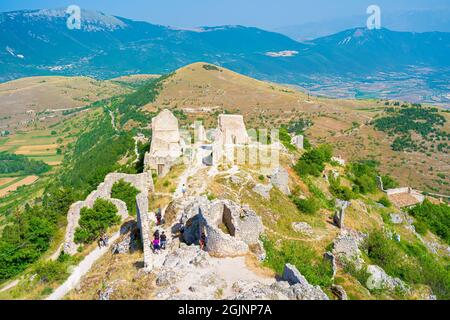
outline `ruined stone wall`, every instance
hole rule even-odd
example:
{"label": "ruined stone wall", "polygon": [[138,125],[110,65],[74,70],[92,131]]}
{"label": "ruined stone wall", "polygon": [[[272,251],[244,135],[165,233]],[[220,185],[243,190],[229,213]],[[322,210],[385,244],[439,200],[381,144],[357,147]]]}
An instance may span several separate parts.
{"label": "ruined stone wall", "polygon": [[408,187],[404,187],[402,188],[398,188],[385,190],[385,191],[387,195],[392,195],[397,194],[410,193],[411,191],[412,190]]}
{"label": "ruined stone wall", "polygon": [[148,271],[152,268],[151,262],[152,258],[151,243],[150,217],[148,210],[148,194],[143,192],[138,194],[136,198],[137,210],[137,218],[138,228],[140,229],[140,233],[144,256],[144,269]]}
{"label": "ruined stone wall", "polygon": [[[85,200],[74,203],[70,208],[67,216],[68,222],[63,249],[67,254],[76,254],[78,246],[74,241],[75,231],[78,226],[81,209],[85,207],[92,208],[96,200],[100,198],[110,201],[118,208],[118,214],[122,217],[122,221],[128,217],[128,211],[125,203],[118,199],[111,199],[111,190],[114,184],[120,180],[123,180],[131,184],[140,191],[140,195],[142,194],[148,198],[148,192],[153,190],[153,182],[150,174],[147,173],[137,174],[111,173],[106,176],[104,182],[99,185],[97,189],[92,192]],[[148,211],[148,199],[147,201],[147,209],[139,208],[143,211]]]}

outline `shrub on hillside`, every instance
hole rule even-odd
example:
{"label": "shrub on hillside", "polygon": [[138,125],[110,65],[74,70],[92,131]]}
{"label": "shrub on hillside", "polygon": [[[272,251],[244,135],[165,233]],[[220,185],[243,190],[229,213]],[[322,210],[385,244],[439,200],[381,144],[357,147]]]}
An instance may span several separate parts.
{"label": "shrub on hillside", "polygon": [[370,233],[364,244],[365,249],[371,262],[383,268],[390,276],[397,277],[410,284],[424,284],[430,286],[435,294],[442,299],[450,299],[450,274],[448,271],[448,265],[445,264],[432,254],[422,245],[403,241],[399,242],[390,239],[381,231],[375,231]]}
{"label": "shrub on hillside", "polygon": [[117,213],[118,211],[114,204],[106,200],[101,199],[97,199],[92,209],[86,207],[81,209],[80,214],[79,226],[75,232],[75,243],[90,243],[97,239],[102,233],[107,231],[108,228],[119,223],[121,219]]}
{"label": "shrub on hillside", "polygon": [[64,280],[68,274],[66,265],[58,261],[44,261],[37,263],[35,267],[34,266],[34,271],[39,278],[39,281],[49,283],[47,282],[59,281]]}
{"label": "shrub on hillside", "polygon": [[351,179],[354,184],[353,191],[357,193],[367,194],[368,193],[372,193],[376,191],[378,187],[376,178],[378,175],[377,167],[378,163],[374,161],[362,161],[358,162],[349,164],[349,171]]}
{"label": "shrub on hillside", "polygon": [[304,213],[309,214],[315,214],[321,207],[320,203],[316,198],[312,197],[311,197],[307,199],[302,199],[295,197],[293,197],[293,201],[297,208]]}
{"label": "shrub on hillside", "polygon": [[434,233],[441,237],[445,241],[450,245],[450,207],[446,204],[441,204],[437,205],[432,203],[428,200],[426,200],[421,204],[416,206],[409,211],[412,216],[416,218],[416,220],[424,225]]}
{"label": "shrub on hillside", "polygon": [[341,186],[339,177],[335,179],[334,177],[330,177],[329,179],[330,187],[330,191],[333,195],[335,197],[342,200],[349,201],[355,198],[355,196],[353,192],[350,188],[343,186]]}
{"label": "shrub on hillside", "polygon": [[397,181],[389,175],[385,175],[381,177],[382,179],[384,189],[390,189],[397,188],[399,185]]}
{"label": "shrub on hillside", "polygon": [[328,145],[321,145],[320,147],[314,148],[309,151],[305,152],[296,164],[294,168],[298,175],[303,176],[311,175],[314,176],[319,177],[325,168],[325,163],[330,161],[332,156],[332,147]]}
{"label": "shrub on hillside", "polygon": [[379,203],[385,207],[391,207],[392,205],[391,201],[385,196],[384,196],[378,200],[378,204]]}
{"label": "shrub on hillside", "polygon": [[297,267],[301,274],[313,285],[317,285],[327,287],[332,284],[332,277],[333,273],[331,264],[319,255],[309,246],[297,241],[283,241],[280,248],[275,247],[274,243],[267,239],[263,239],[263,243],[266,253],[266,257],[264,264],[274,270],[280,275],[283,273],[284,267],[287,263],[289,263]]}
{"label": "shrub on hillside", "polygon": [[129,214],[134,216],[137,214],[136,201],[136,197],[139,193],[139,190],[135,188],[132,184],[126,182],[122,179],[114,184],[111,190],[111,197],[115,199],[120,199],[126,203]]}
{"label": "shrub on hillside", "polygon": [[291,136],[288,131],[285,127],[281,127],[279,130],[279,138],[282,144],[290,151],[294,151],[297,149],[291,142]]}

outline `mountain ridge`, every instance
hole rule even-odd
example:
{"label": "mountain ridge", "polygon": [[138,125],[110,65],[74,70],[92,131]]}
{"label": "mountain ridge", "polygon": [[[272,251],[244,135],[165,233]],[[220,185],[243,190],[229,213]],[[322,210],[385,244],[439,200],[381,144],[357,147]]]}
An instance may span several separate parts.
{"label": "mountain ridge", "polygon": [[[203,61],[222,66],[257,79],[301,86],[315,93],[337,96],[335,90],[329,90],[329,80],[333,81],[338,89],[342,86],[346,97],[357,97],[358,93],[350,87],[359,81],[357,91],[364,91],[364,79],[381,77],[374,87],[375,95],[383,98],[383,92],[376,87],[388,79],[379,72],[390,73],[389,80],[394,78],[400,91],[400,97],[412,101],[445,103],[450,100],[445,94],[445,70],[450,68],[450,33],[404,33],[387,30],[369,30],[362,28],[352,29],[305,43],[298,42],[281,34],[252,27],[232,26],[200,27],[194,30],[179,29],[88,11],[84,13],[88,22],[81,30],[68,30],[65,22],[67,15],[61,10],[27,10],[0,14],[0,30],[5,36],[0,41],[0,76],[2,82],[26,76],[51,75],[89,76],[102,79],[140,73],[167,73],[194,62]],[[359,46],[343,46],[343,35],[359,33],[368,40]],[[422,89],[420,97],[414,97],[403,83],[405,76],[419,83],[416,87]],[[387,94],[387,98],[398,98],[394,92]],[[423,74],[416,69],[430,69]],[[317,86],[325,91],[315,92]]]}

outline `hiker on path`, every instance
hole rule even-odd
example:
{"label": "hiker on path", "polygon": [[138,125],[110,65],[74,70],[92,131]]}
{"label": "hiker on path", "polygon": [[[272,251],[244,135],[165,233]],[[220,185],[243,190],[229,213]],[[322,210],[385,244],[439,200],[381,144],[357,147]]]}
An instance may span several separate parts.
{"label": "hiker on path", "polygon": [[155,215],[157,220],[157,223],[155,223],[159,226],[160,224],[161,226],[162,218],[161,208],[158,208]]}
{"label": "hiker on path", "polygon": [[160,234],[158,228],[154,233],[154,235],[153,233],[154,238],[159,240],[160,238]]}
{"label": "hiker on path", "polygon": [[154,253],[158,253],[160,249],[160,242],[159,238],[155,238],[152,243],[153,247],[153,251]]}
{"label": "hiker on path", "polygon": [[108,246],[108,243],[109,239],[107,234],[105,233],[103,237],[103,240],[104,246]]}
{"label": "hiker on path", "polygon": [[201,235],[200,242],[200,246],[201,250],[203,250],[206,244],[207,238],[205,232],[203,231]]}
{"label": "hiker on path", "polygon": [[98,239],[98,247],[101,248],[102,248],[103,244],[103,240],[101,235]]}
{"label": "hiker on path", "polygon": [[167,238],[164,231],[163,231],[160,237],[160,246],[162,250],[165,250],[166,248]]}
{"label": "hiker on path", "polygon": [[187,191],[186,186],[184,183],[182,186],[182,190],[183,198],[185,198],[186,194]]}

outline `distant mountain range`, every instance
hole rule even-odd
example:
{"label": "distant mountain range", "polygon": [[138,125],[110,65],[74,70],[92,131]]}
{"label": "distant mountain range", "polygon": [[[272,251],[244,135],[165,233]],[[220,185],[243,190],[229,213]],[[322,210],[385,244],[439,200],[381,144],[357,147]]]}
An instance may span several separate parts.
{"label": "distant mountain range", "polygon": [[[408,10],[386,13],[382,10],[381,20],[382,26],[391,30],[406,32],[432,32],[436,31],[445,32],[450,32],[450,9],[437,9],[427,10],[423,9],[421,10]],[[365,26],[368,15],[363,14],[356,15],[300,24],[275,28],[273,31],[284,34],[298,41],[307,41],[337,33],[344,30]]]}
{"label": "distant mountain range", "polygon": [[[235,26],[203,27],[193,30],[184,30],[105,15],[99,12],[82,11],[82,30],[69,30],[66,25],[67,15],[63,9],[9,12],[0,14],[0,81],[6,81],[22,77],[41,75],[87,75],[99,78],[111,78],[127,74],[146,73],[166,73],[188,64],[198,61],[213,63],[256,78],[302,86],[314,92],[338,96],[372,96],[371,89],[366,86],[374,83],[373,96],[403,98],[407,100],[443,103],[450,101],[447,73],[450,68],[450,33],[435,32],[423,33],[396,32],[385,29],[369,30],[362,28],[351,29],[304,43],[298,42],[284,35],[251,27]],[[385,81],[395,81],[395,93],[379,87]],[[417,97],[410,94],[411,81],[415,82],[413,88],[422,93]]]}

